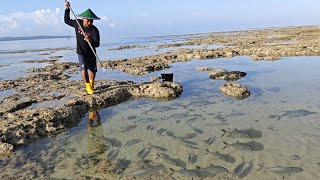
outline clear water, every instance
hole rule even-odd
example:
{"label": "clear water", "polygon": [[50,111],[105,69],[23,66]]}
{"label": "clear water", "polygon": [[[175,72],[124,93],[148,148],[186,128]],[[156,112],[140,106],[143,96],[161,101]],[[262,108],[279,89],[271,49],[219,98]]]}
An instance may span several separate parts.
{"label": "clear water", "polygon": [[[0,162],[1,171],[0,177],[43,178],[61,178],[80,179],[84,177],[94,177],[104,179],[109,179],[102,173],[98,173],[97,169],[103,168],[103,160],[110,159],[121,159],[130,162],[127,169],[123,173],[125,178],[133,178],[129,174],[140,168],[136,164],[141,161],[137,154],[144,148],[149,148],[150,144],[160,146],[169,150],[165,152],[152,148],[150,153],[145,159],[150,161],[154,164],[161,164],[176,171],[182,169],[158,157],[156,153],[164,153],[173,159],[179,159],[185,162],[186,169],[194,169],[198,167],[207,167],[211,164],[224,167],[232,172],[242,161],[242,157],[248,162],[253,160],[253,168],[244,179],[277,179],[288,178],[290,174],[290,179],[319,179],[320,149],[319,98],[318,94],[320,87],[319,57],[292,57],[272,62],[262,62],[252,61],[247,57],[237,57],[232,58],[201,61],[197,60],[183,63],[174,63],[172,68],[142,76],[132,76],[114,71],[99,72],[98,79],[132,80],[137,82],[148,81],[151,76],[159,76],[164,72],[174,72],[174,81],[183,84],[184,91],[181,97],[170,101],[160,101],[152,99],[138,99],[122,103],[116,106],[96,110],[100,116],[100,123],[91,128],[88,113],[77,126],[59,135],[44,139],[17,150],[14,156]],[[192,68],[206,66],[247,72],[247,76],[237,82],[248,87],[251,92],[251,96],[243,101],[224,96],[220,91],[219,86],[226,82],[210,80],[207,72],[196,71]],[[262,133],[262,137],[254,139],[246,138],[236,138],[224,136],[222,129],[229,131],[252,128]],[[224,145],[238,141],[245,143],[253,140],[263,146],[254,151],[238,150]],[[276,173],[268,168],[258,171],[260,163],[268,167],[301,167],[304,171],[298,173]],[[235,163],[226,162],[208,154],[207,151],[228,154],[235,158]],[[121,142],[122,147],[109,147],[106,138],[115,139]],[[189,133],[196,133],[195,137],[188,139],[193,145],[186,145],[180,138],[185,136]],[[197,161],[193,163],[187,161],[190,153],[198,155]],[[175,172],[171,175],[177,179],[192,179]],[[133,139],[137,139],[141,141],[130,146],[124,144]],[[215,137],[213,144],[209,145],[203,142],[211,137]],[[162,171],[158,177],[168,177],[169,171]],[[135,127],[128,131],[123,131],[128,126]],[[75,75],[72,79],[77,79],[79,75]],[[149,179],[148,175],[140,179]],[[75,58],[71,51],[69,56]],[[167,129],[162,133],[158,130]],[[150,131],[150,126],[155,128]],[[144,51],[137,49],[133,51]],[[249,166],[247,162],[245,168]]]}

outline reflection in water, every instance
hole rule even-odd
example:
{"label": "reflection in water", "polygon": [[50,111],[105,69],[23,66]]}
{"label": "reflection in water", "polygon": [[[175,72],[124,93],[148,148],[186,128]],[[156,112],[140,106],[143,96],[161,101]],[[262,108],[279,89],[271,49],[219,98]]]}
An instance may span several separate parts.
{"label": "reflection in water", "polygon": [[92,110],[88,112],[88,117],[87,136],[87,148],[88,154],[96,155],[100,155],[106,152],[109,148],[108,146],[107,146],[101,141],[104,137],[103,128],[101,122],[101,118],[98,112],[99,111]]}

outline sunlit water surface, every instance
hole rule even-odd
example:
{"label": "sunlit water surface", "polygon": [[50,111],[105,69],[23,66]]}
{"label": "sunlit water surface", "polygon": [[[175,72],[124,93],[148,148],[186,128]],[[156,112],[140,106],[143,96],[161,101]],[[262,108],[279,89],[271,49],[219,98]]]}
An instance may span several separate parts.
{"label": "sunlit water surface", "polygon": [[[102,174],[96,170],[104,167],[103,160],[121,160],[127,162],[127,169],[120,174],[127,178],[134,178],[128,175],[142,167],[135,167],[143,159],[154,165],[164,165],[163,169],[140,178],[147,179],[165,176],[180,179],[191,179],[193,175],[180,173],[179,170],[188,169],[206,168],[212,165],[224,167],[230,172],[227,177],[236,179],[236,176],[231,175],[234,170],[244,160],[246,162],[241,175],[248,179],[319,179],[320,153],[320,146],[319,137],[320,133],[319,114],[320,66],[319,57],[292,57],[273,62],[258,62],[252,61],[247,57],[235,57],[230,59],[200,60],[172,64],[172,68],[142,76],[132,76],[116,71],[98,71],[97,79],[131,80],[137,82],[148,81],[151,77],[170,72],[174,73],[174,81],[183,84],[184,93],[179,98],[168,101],[163,101],[152,99],[137,99],[104,109],[98,109],[92,112],[96,118],[99,113],[101,125],[95,118],[95,126],[90,126],[88,114],[80,121],[79,125],[56,136],[44,139],[24,147],[18,149],[12,157],[0,161],[1,172],[0,177],[43,178],[64,178],[69,179],[94,178],[109,179]],[[194,67],[207,66],[247,72],[247,76],[237,82],[248,87],[251,92],[251,96],[243,100],[239,100],[227,97],[220,92],[219,87],[226,82],[209,79],[208,72],[192,70]],[[11,65],[1,68],[1,78],[10,79],[8,74],[12,66],[17,70],[29,68],[21,60],[36,59],[44,59],[34,52],[20,55],[6,55],[7,61],[1,55],[1,63]],[[145,50],[134,49],[115,52],[108,54],[100,52],[102,59],[113,57],[120,58],[121,52],[131,52],[142,55]],[[230,132],[236,129],[244,130],[253,129],[260,135],[242,134],[235,136],[224,134],[223,130]],[[62,55],[61,61],[75,61],[74,51],[59,52],[50,55]],[[15,93],[11,91],[3,91],[0,97],[4,97]],[[249,144],[249,146],[234,146],[230,144],[239,142]],[[289,167],[297,167],[303,169],[302,173],[298,172]],[[285,167],[280,172],[275,170],[277,166]],[[80,79],[79,75],[73,75],[71,79]],[[228,159],[216,155],[211,155],[218,152]],[[260,171],[258,164],[265,165]],[[12,79],[24,76],[17,74]]]}

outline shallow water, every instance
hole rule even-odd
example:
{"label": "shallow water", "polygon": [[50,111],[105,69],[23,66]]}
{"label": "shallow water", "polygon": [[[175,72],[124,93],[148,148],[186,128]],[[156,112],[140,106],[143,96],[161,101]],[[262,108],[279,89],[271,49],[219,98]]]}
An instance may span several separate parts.
{"label": "shallow water", "polygon": [[[54,59],[59,61],[57,62],[78,62],[75,50],[75,38],[66,39],[68,38],[64,38],[60,39],[45,39],[35,40],[13,41],[3,41],[0,46],[1,51],[0,62],[0,79],[12,80],[28,76],[31,73],[25,73],[24,71],[30,68],[40,68],[45,66],[48,64],[38,63],[23,63],[23,61],[32,60],[46,60]],[[134,38],[112,39],[105,42],[109,43],[101,43],[100,47],[97,49],[97,53],[101,61],[108,60],[115,60],[125,58],[131,58],[159,54],[174,50],[174,48],[158,49],[151,47],[156,47],[158,45],[171,42],[177,40],[182,40],[190,36],[186,35],[182,36],[140,37]],[[119,47],[121,45],[145,45],[149,48],[139,49],[141,48],[133,49],[127,49],[119,51],[117,50],[107,50],[111,48]],[[42,50],[38,52],[31,52],[34,50]],[[18,54],[16,51],[26,51]],[[72,48],[70,49],[62,49],[64,48]],[[62,57],[55,58],[60,55]]]}
{"label": "shallow water", "polygon": [[[132,80],[137,82],[146,81],[153,76],[158,76],[163,72],[174,72],[174,81],[183,84],[184,91],[181,97],[170,101],[162,101],[150,99],[138,99],[126,102],[113,107],[97,110],[100,115],[101,125],[96,120],[94,128],[90,126],[88,113],[77,126],[55,137],[47,138],[19,149],[14,156],[6,160],[0,161],[1,172],[0,177],[63,178],[79,179],[85,177],[109,178],[96,171],[105,168],[102,162],[106,159],[114,160],[119,159],[129,161],[127,169],[121,174],[127,175],[142,167],[137,166],[142,158],[149,160],[152,165],[163,165],[166,170],[159,171],[158,178],[171,175],[169,168],[175,169],[172,176],[178,179],[191,179],[190,173],[178,174],[184,168],[191,170],[197,167],[206,168],[211,164],[224,167],[231,172],[243,161],[242,156],[246,162],[253,160],[251,171],[249,163],[245,163],[244,169],[250,170],[245,179],[282,179],[283,177],[293,179],[319,179],[320,149],[319,101],[318,94],[320,87],[319,57],[292,57],[272,62],[261,62],[251,61],[247,56],[231,58],[201,61],[197,60],[183,63],[174,63],[172,68],[142,76],[131,76],[115,71],[99,72],[98,77],[104,79]],[[209,79],[207,72],[193,70],[193,67],[207,66],[247,72],[247,76],[237,82],[248,87],[251,92],[251,96],[243,100],[238,100],[224,96],[220,91],[219,86],[226,82]],[[300,167],[305,171],[296,173],[286,171],[274,172],[272,168],[277,166],[288,167]],[[214,152],[218,152],[234,160],[226,161]],[[232,134],[235,129],[247,131]],[[221,129],[227,130],[230,134],[225,136]],[[258,171],[259,165],[264,164],[265,168]],[[153,176],[145,176],[141,179],[157,178]],[[165,153],[170,158],[156,154]],[[229,173],[227,177],[236,178]],[[258,136],[248,132],[257,132]],[[210,138],[214,138],[213,142],[209,143]],[[189,158],[195,154],[197,158]],[[238,140],[241,144],[235,144]],[[123,176],[129,178],[133,176]],[[163,148],[154,148],[158,146]]]}

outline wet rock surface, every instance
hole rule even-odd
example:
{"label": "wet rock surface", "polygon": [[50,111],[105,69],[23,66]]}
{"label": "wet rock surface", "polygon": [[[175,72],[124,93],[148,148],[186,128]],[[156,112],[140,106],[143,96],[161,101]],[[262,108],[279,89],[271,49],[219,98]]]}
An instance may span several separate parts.
{"label": "wet rock surface", "polygon": [[3,156],[10,155],[13,151],[13,145],[5,143],[0,143],[0,157]]}
{"label": "wet rock surface", "polygon": [[227,71],[223,72],[215,72],[214,74],[212,73],[210,74],[210,78],[213,79],[221,80],[234,81],[238,80],[246,76],[246,73],[245,72],[237,71],[232,71],[228,72]]}
{"label": "wet rock surface", "polygon": [[126,45],[124,46],[120,46],[116,48],[107,49],[110,50],[119,50],[130,49],[141,48],[145,48],[146,46],[133,45],[129,46],[130,45]]}
{"label": "wet rock surface", "polygon": [[[207,59],[228,58],[238,56],[250,56],[252,60],[260,61],[263,60],[271,61],[278,60],[283,57],[292,56],[320,56],[320,43],[317,39],[319,30],[319,26],[305,26],[303,27],[296,27],[280,28],[260,30],[252,30],[232,32],[210,33],[205,36],[195,38],[191,38],[184,42],[161,45],[157,48],[163,48],[184,46],[207,45],[223,45],[223,48],[211,49],[189,49],[181,48],[177,50],[161,54],[141,57],[136,58],[120,59],[115,62],[106,61],[102,64],[106,68],[114,68],[133,75],[141,75],[167,68],[169,68],[171,63],[178,62],[185,62],[195,59],[199,59],[203,60]],[[284,43],[286,42],[295,42],[293,43]]]}
{"label": "wet rock surface", "polygon": [[220,87],[220,89],[225,95],[233,97],[238,99],[242,99],[246,98],[250,96],[250,92],[247,87],[244,86],[236,83],[234,82],[228,82]]}
{"label": "wet rock surface", "polygon": [[14,90],[15,94],[0,100],[1,105],[0,110],[0,142],[12,144],[14,146],[24,145],[46,136],[58,133],[66,129],[77,125],[90,107],[100,108],[115,105],[133,98],[145,97],[152,98],[174,98],[179,96],[182,92],[182,86],[176,83],[170,82],[159,82],[139,84],[129,81],[99,80],[95,82],[95,94],[90,96],[86,93],[83,81],[70,81],[68,76],[65,72],[79,65],[76,63],[61,63],[49,60],[43,62],[48,62],[52,64],[42,68],[37,68],[29,69],[28,72],[37,72],[37,74],[33,74],[25,78],[21,78],[16,80],[1,80],[0,90]]}

